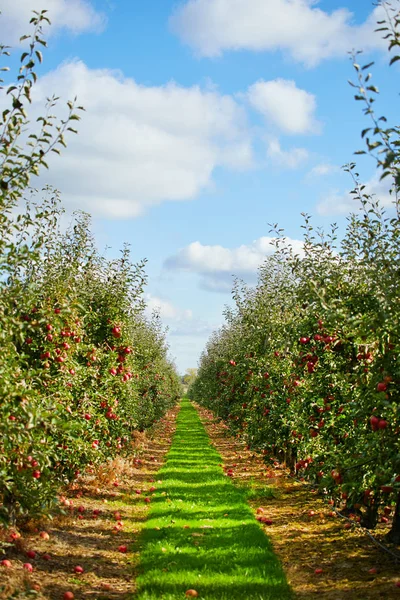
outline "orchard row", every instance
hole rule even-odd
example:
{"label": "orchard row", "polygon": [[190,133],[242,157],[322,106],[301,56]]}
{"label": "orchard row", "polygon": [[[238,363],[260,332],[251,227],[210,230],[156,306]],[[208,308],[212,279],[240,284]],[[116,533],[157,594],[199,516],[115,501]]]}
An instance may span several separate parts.
{"label": "orchard row", "polygon": [[[31,90],[36,81],[35,62],[41,61],[42,25],[47,20],[45,12],[32,17],[34,30],[27,43],[28,51],[23,53],[17,83],[9,86],[5,95],[11,106],[2,113],[0,136],[0,521],[12,522],[20,515],[43,514],[54,505],[59,489],[119,453],[129,452],[135,431],[151,427],[181,395],[180,380],[168,357],[165,336],[158,317],[147,314],[143,293],[146,280],[145,261],[133,265],[128,247],[123,249],[119,259],[108,259],[99,253],[90,232],[90,217],[84,213],[76,213],[69,228],[65,227],[57,191],[47,189],[37,192],[29,187],[31,175],[38,175],[47,155],[65,146],[64,136],[75,131],[70,125],[79,118],[79,108],[69,101],[66,119],[58,122],[51,116],[56,100],[51,98],[46,116],[38,118],[36,126],[29,123],[27,116]],[[8,54],[3,46],[0,54]]]}
{"label": "orchard row", "polygon": [[400,219],[394,217],[390,222],[375,208],[353,217],[340,249],[334,247],[332,242],[315,240],[307,220],[303,254],[301,259],[285,246],[278,246],[277,252],[264,263],[256,290],[235,290],[236,309],[227,314],[227,324],[212,337],[202,357],[198,377],[190,391],[192,397],[210,408],[230,425],[231,431],[243,437],[250,447],[264,452],[267,460],[285,462],[295,473],[316,485],[341,508],[347,507],[369,527],[374,527],[378,519],[386,523],[397,502],[395,523],[398,529],[398,501],[400,489],[400,363],[400,308],[398,297]]}

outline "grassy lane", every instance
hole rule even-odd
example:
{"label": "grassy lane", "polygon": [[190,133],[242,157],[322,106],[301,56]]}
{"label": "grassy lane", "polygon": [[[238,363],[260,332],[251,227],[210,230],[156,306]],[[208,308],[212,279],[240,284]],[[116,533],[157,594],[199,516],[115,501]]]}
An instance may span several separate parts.
{"label": "grassy lane", "polygon": [[165,464],[156,476],[163,482],[157,485],[157,491],[153,498],[148,521],[143,533],[140,572],[137,582],[138,588],[135,600],[168,600],[184,598],[187,590],[196,589],[199,598],[225,600],[239,599],[244,600],[285,600],[292,597],[282,569],[265,535],[256,521],[246,502],[244,492],[236,488],[218,465],[223,460],[211,444],[197,413],[188,400],[183,400],[181,410],[178,416],[176,433]]}

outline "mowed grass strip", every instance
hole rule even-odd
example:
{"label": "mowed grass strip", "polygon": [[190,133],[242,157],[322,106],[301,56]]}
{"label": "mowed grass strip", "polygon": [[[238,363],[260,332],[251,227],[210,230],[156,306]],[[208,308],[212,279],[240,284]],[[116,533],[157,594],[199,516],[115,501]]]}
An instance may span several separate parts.
{"label": "mowed grass strip", "polygon": [[153,496],[148,520],[143,532],[140,571],[137,581],[137,592],[133,598],[140,600],[169,600],[184,598],[187,590],[196,590],[199,598],[225,600],[239,599],[244,600],[284,600],[292,598],[283,570],[266,536],[247,505],[245,491],[235,487],[219,465],[223,460],[212,445],[195,409],[188,400],[184,399],[178,416],[176,433],[165,464],[158,473],[157,491]]}

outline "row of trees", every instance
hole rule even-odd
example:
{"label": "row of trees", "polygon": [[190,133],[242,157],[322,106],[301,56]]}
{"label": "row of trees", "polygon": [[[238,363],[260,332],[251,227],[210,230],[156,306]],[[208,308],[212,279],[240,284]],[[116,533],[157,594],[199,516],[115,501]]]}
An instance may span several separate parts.
{"label": "row of trees", "polygon": [[[367,194],[352,164],[346,168],[355,181],[354,197],[359,201],[360,211],[350,216],[343,238],[339,242],[335,225],[328,233],[314,230],[309,215],[304,215],[303,252],[297,255],[287,242],[282,232],[275,227],[275,253],[261,266],[257,287],[248,289],[236,282],[234,290],[235,309],[226,311],[226,325],[212,336],[201,358],[198,376],[190,390],[191,397],[210,408],[230,425],[231,431],[245,438],[250,447],[264,452],[267,461],[283,461],[296,473],[312,482],[339,505],[358,515],[366,527],[374,527],[379,519],[384,522],[395,511],[390,539],[400,543],[400,314],[399,291],[400,279],[399,128],[387,126],[386,119],[376,117],[373,106],[378,90],[370,84],[369,64],[362,67],[356,63],[356,99],[364,103],[365,111],[372,120],[372,127],[363,131],[369,153],[375,157],[382,175],[391,181],[392,204],[384,209],[377,199]],[[387,19],[379,23],[391,50],[399,45],[400,13],[385,3]],[[400,58],[391,55],[391,64]]]}
{"label": "row of trees", "polygon": [[[134,431],[147,429],[176,402],[181,393],[181,385],[173,364],[168,358],[164,332],[157,316],[146,317],[143,290],[146,282],[145,261],[133,264],[128,247],[124,247],[119,259],[109,260],[98,252],[90,231],[90,217],[84,213],[76,214],[66,232],[61,219],[63,212],[57,192],[49,188],[40,192],[30,189],[30,178],[46,166],[46,157],[66,145],[65,136],[76,133],[72,125],[79,120],[82,108],[69,101],[65,120],[57,121],[52,114],[57,98],[49,99],[47,113],[33,124],[28,121],[27,109],[36,79],[35,65],[42,60],[40,47],[45,45],[42,35],[42,24],[48,19],[43,11],[32,18],[33,34],[25,37],[28,47],[21,57],[21,66],[15,81],[2,89],[9,106],[2,111],[0,132],[0,519],[6,522],[14,521],[18,514],[37,514],[46,511],[54,502],[58,489],[89,469],[128,449]],[[0,54],[8,56],[8,48],[0,47]]]}

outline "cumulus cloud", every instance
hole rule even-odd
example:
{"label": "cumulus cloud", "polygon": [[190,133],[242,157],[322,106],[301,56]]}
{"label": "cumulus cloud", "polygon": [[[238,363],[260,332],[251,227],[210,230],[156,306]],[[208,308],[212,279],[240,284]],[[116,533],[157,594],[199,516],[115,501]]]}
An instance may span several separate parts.
{"label": "cumulus cloud", "polygon": [[76,61],[62,65],[39,80],[33,95],[33,110],[39,110],[46,98],[54,93],[64,98],[77,97],[86,110],[78,127],[80,135],[69,138],[69,144],[62,157],[50,157],[50,170],[42,175],[37,187],[45,181],[61,189],[66,206],[88,210],[94,215],[117,219],[135,217],[141,214],[150,206],[166,201],[181,201],[191,199],[211,185],[214,170],[218,167],[247,169],[252,165],[252,144],[245,110],[230,96],[196,86],[185,88],[172,82],[162,86],[147,87],[110,70],[91,70],[82,62]]}
{"label": "cumulus cloud", "polygon": [[280,50],[286,53],[294,60],[311,67],[328,58],[337,57],[346,57],[346,53],[353,48],[368,50],[384,46],[378,34],[374,34],[377,19],[382,15],[382,9],[377,6],[363,24],[354,24],[352,12],[346,8],[341,8],[328,12],[318,7],[316,0],[189,0],[179,5],[171,17],[170,24],[173,31],[186,43],[201,55],[211,57],[220,55],[227,50],[273,51]]}
{"label": "cumulus cloud", "polygon": [[215,327],[203,320],[195,318],[191,309],[183,309],[176,306],[167,299],[154,296],[150,294],[146,294],[146,313],[150,316],[154,311],[158,313],[162,321],[168,328],[169,332],[169,336],[204,336],[208,335],[213,331]]}
{"label": "cumulus cloud", "polygon": [[[222,292],[230,292],[232,288],[233,278],[235,276],[250,282],[255,281],[258,269],[268,255],[272,255],[276,247],[272,244],[274,238],[264,236],[247,245],[243,245],[232,249],[217,245],[204,245],[197,241],[192,243],[178,251],[176,255],[169,257],[164,264],[164,268],[196,273],[200,275],[200,287],[209,291]],[[286,243],[291,244],[296,253],[301,254],[303,250],[303,245],[301,241],[288,238]]]}
{"label": "cumulus cloud", "polygon": [[279,142],[275,137],[268,142],[267,155],[276,165],[286,168],[293,169],[298,167],[308,160],[309,154],[307,150],[303,148],[292,148],[288,151],[282,150]]}
{"label": "cumulus cloud", "polygon": [[50,35],[61,29],[67,30],[75,34],[79,34],[85,31],[101,31],[105,24],[105,16],[96,10],[89,0],[42,0],[36,4],[29,0],[0,0],[0,37],[3,44],[14,45],[19,42],[19,38],[23,35],[29,33],[29,22],[33,14],[32,10],[48,10],[47,15],[52,24],[50,28],[45,25],[46,35]]}
{"label": "cumulus cloud", "polygon": [[340,171],[340,167],[327,163],[321,163],[317,165],[316,165],[308,172],[307,176],[310,177],[314,178],[315,177],[319,177],[332,174],[332,173],[336,173]]}
{"label": "cumulus cloud", "polygon": [[316,109],[316,99],[314,95],[304,90],[297,87],[295,81],[278,78],[274,80],[268,81],[261,80],[249,87],[248,94],[248,100],[251,106],[259,112],[271,123],[275,125],[282,131],[289,134],[295,134],[316,133],[320,131],[320,125],[315,118],[314,114]]}
{"label": "cumulus cloud", "polygon": [[146,309],[148,314],[152,314],[154,310],[159,314],[162,319],[179,321],[192,319],[193,315],[192,311],[189,309],[181,309],[173,305],[170,301],[150,294],[146,294]]}
{"label": "cumulus cloud", "polygon": [[[323,216],[346,215],[361,208],[361,204],[350,192],[342,193],[336,190],[333,190],[317,204],[317,213]],[[365,184],[364,194],[369,194],[375,197],[375,199],[380,201],[381,206],[386,207],[393,205],[394,197],[390,192],[390,179],[388,178],[381,181],[378,173]]]}

